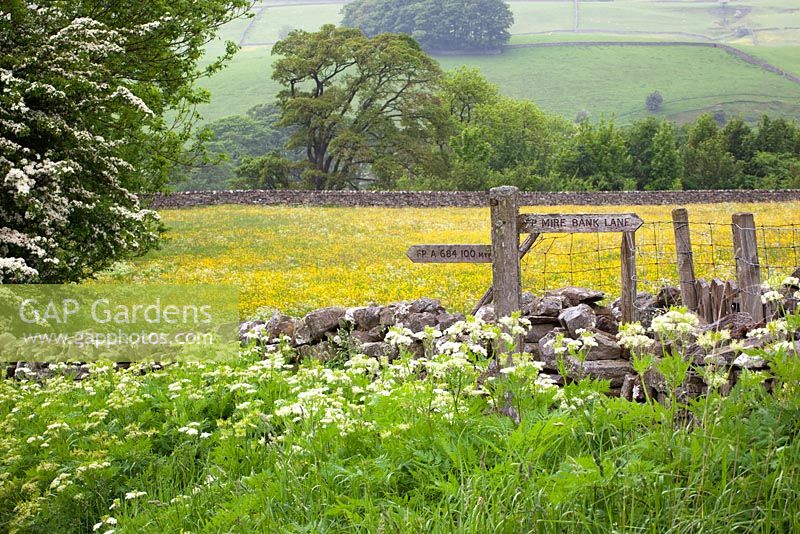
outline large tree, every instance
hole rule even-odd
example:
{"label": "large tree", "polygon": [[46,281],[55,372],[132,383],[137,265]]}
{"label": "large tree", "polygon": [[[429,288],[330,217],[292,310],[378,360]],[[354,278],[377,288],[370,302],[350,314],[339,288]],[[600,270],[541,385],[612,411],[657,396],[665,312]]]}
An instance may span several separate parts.
{"label": "large tree", "polygon": [[437,63],[424,53],[414,40],[404,35],[383,34],[369,39],[358,30],[325,25],[315,33],[296,30],[273,47],[273,54],[281,56],[273,65],[273,78],[285,87],[279,94],[282,117],[280,125],[296,128],[288,147],[304,147],[308,163],[304,176],[307,184],[317,189],[355,187],[365,181],[377,181],[386,187],[398,175],[410,170],[430,152],[429,140],[436,132],[435,124],[439,108],[435,103],[436,80],[442,75]]}
{"label": "large tree", "polygon": [[398,32],[412,35],[425,49],[446,50],[497,50],[510,39],[509,29],[515,20],[507,3],[501,0],[356,0],[343,7],[343,24],[360,29],[370,36],[388,32]]}
{"label": "large tree", "polygon": [[135,192],[159,190],[165,183],[174,160],[182,151],[194,118],[193,106],[207,96],[193,87],[193,82],[204,73],[216,70],[221,64],[215,60],[204,69],[197,67],[205,46],[219,25],[238,15],[247,4],[246,0],[154,0],[146,2],[83,0],[41,0],[35,3],[18,0],[7,0],[0,8],[0,282],[59,282],[80,280],[120,258],[145,251],[156,244],[159,224],[155,213],[141,208]]}
{"label": "large tree", "polygon": [[671,123],[650,117],[636,122],[624,131],[624,135],[628,151],[631,158],[631,175],[637,189],[656,190],[681,188],[682,164],[675,129]]}

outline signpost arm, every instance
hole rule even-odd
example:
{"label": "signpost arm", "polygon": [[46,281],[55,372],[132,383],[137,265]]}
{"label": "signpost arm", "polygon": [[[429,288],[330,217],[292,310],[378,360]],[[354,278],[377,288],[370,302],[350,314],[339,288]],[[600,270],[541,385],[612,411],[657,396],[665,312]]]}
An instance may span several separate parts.
{"label": "signpost arm", "polygon": [[[528,236],[519,248],[519,257],[521,261],[532,247],[538,238],[540,234],[534,233],[528,235]],[[475,315],[481,308],[493,300],[493,287],[489,287],[471,311],[471,315]]]}
{"label": "signpost arm", "polygon": [[[489,193],[491,218],[492,258],[492,271],[495,315],[497,319],[510,315],[520,309],[521,291],[521,271],[519,255],[518,202],[518,188],[511,186],[503,186],[491,189]],[[520,350],[521,340],[517,340],[516,350]]]}

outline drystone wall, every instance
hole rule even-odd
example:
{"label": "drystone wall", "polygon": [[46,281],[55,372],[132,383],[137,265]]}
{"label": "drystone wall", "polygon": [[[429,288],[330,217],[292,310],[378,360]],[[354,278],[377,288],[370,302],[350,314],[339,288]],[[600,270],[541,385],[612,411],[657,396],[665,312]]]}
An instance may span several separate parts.
{"label": "drystone wall", "polygon": [[[488,192],[450,191],[321,191],[299,190],[226,190],[222,191],[201,191],[179,192],[150,196],[145,201],[154,209],[181,208],[229,204],[364,207],[488,207]],[[528,206],[580,205],[587,206],[636,205],[677,205],[711,203],[778,202],[800,200],[800,190],[716,190],[710,191],[638,191],[604,192],[519,192],[519,205]]]}
{"label": "drystone wall", "polygon": [[[559,370],[559,359],[554,342],[559,334],[566,339],[579,339],[583,330],[591,332],[597,344],[588,351],[584,362],[566,354],[561,362],[569,380],[586,376],[609,380],[612,394],[644,401],[646,387],[650,396],[657,399],[668,393],[663,380],[657,373],[647,373],[644,386],[634,371],[629,354],[617,341],[621,313],[618,300],[607,306],[600,303],[606,298],[603,292],[577,287],[567,287],[546,293],[542,298],[523,292],[521,315],[531,323],[524,337],[524,350],[543,364],[543,372],[559,385],[565,381]],[[355,351],[377,359],[398,357],[398,348],[385,340],[390,327],[403,327],[414,333],[423,332],[427,326],[443,332],[466,317],[446,311],[437,299],[423,298],[416,301],[348,308],[330,307],[314,311],[301,318],[287,316],[276,311],[269,319],[249,321],[240,324],[241,341],[258,343],[266,353],[281,349],[280,339],[292,349],[297,359],[311,358],[326,361],[346,357]],[[696,346],[689,346],[685,352],[697,367],[679,393],[689,398],[705,393],[705,384],[699,370],[710,361],[729,367],[728,389],[732,386],[742,368],[766,369],[767,363],[761,358],[744,356],[725,346],[710,356]],[[680,301],[679,289],[667,286],[656,295],[640,292],[636,302],[642,324],[648,327],[652,318]],[[703,325],[701,329],[730,329],[734,338],[751,344],[756,342],[746,338],[746,333],[758,326],[748,313],[733,313],[712,324]],[[496,320],[492,306],[486,305],[477,312],[476,317],[489,323]],[[415,339],[406,349],[417,356],[426,356],[423,342]],[[653,339],[652,353],[660,354],[664,348]],[[450,339],[445,335],[438,340],[434,352]],[[793,308],[798,304],[790,298],[789,305]],[[800,354],[800,341],[794,349]]]}

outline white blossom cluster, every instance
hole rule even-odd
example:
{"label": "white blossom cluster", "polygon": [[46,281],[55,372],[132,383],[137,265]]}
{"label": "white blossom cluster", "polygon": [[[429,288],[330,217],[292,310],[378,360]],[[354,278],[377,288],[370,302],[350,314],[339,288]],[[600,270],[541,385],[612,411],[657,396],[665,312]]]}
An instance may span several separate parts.
{"label": "white blossom cluster", "polygon": [[654,317],[651,324],[651,331],[664,340],[673,341],[685,340],[694,332],[699,323],[698,317],[684,308],[677,307],[673,307],[664,314]]}
{"label": "white blossom cluster", "polygon": [[121,155],[128,152],[125,128],[120,127],[116,138],[108,126],[119,116],[153,117],[153,112],[135,91],[135,83],[113,75],[107,66],[124,52],[126,39],[147,29],[116,31],[91,18],[76,17],[60,4],[20,3],[13,18],[0,7],[0,46],[5,60],[0,72],[0,261],[0,283],[76,281],[119,258],[148,249],[157,241],[158,215],[141,207],[138,200],[125,186],[137,172]]}

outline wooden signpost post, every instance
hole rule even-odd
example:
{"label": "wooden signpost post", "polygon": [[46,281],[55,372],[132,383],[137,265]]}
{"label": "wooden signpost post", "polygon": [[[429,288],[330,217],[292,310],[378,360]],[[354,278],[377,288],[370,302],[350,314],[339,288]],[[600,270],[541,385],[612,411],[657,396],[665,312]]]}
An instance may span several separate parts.
{"label": "wooden signpost post", "polygon": [[[623,321],[630,322],[637,320],[634,305],[637,293],[637,284],[635,254],[635,232],[644,222],[634,213],[610,214],[519,214],[518,189],[509,185],[491,189],[489,195],[492,245],[415,245],[409,248],[406,254],[414,263],[491,263],[493,284],[478,303],[472,313],[490,301],[494,302],[496,317],[508,316],[519,310],[521,297],[521,261],[542,233],[588,233],[613,232],[622,234],[621,251],[621,280],[622,284],[621,307]],[[521,233],[530,234],[521,247],[519,237]]]}

